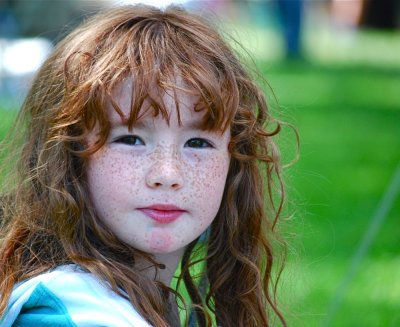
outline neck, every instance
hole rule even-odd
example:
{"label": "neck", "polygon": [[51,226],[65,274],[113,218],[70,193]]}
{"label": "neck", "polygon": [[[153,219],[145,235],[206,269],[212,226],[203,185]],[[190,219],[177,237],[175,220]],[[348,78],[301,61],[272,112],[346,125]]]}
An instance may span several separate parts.
{"label": "neck", "polygon": [[179,263],[183,255],[184,249],[180,249],[176,251],[171,253],[169,253],[155,254],[154,257],[156,261],[164,265],[166,269],[158,269],[157,276],[155,277],[158,281],[162,282],[166,285],[169,286],[176,270]]}
{"label": "neck", "polygon": [[164,285],[169,286],[171,282],[178,265],[183,255],[184,249],[180,249],[176,251],[169,253],[159,253],[153,255],[155,261],[162,265],[163,265],[163,269],[154,267],[155,266],[148,267],[148,263],[138,262],[137,261],[136,266],[143,269],[148,277],[155,280],[163,283]]}
{"label": "neck", "polygon": [[[174,252],[168,253],[154,254],[153,257],[157,263],[163,265],[163,269],[152,266],[149,267],[149,263],[142,261],[136,261],[135,266],[146,274],[150,278],[156,281],[161,282],[166,286],[170,286],[173,277],[177,267],[184,253],[184,249],[180,249]],[[180,326],[180,322],[178,309],[176,301],[173,293],[169,293],[166,305],[167,305],[167,313],[166,318],[168,322],[169,326],[173,327]]]}
{"label": "neck", "polygon": [[[166,286],[170,286],[173,277],[177,267],[183,255],[184,249],[179,249],[178,251],[170,253],[162,254],[158,254],[154,255],[154,259],[165,266],[165,269],[158,269],[155,279],[161,282]],[[180,322],[178,309],[176,301],[174,294],[170,293],[168,299],[168,306],[166,319],[171,327],[180,326]]]}

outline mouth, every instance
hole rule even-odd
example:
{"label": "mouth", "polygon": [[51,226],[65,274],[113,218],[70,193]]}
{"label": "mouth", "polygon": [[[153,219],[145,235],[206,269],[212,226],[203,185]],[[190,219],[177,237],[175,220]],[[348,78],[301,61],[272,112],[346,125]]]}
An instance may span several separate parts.
{"label": "mouth", "polygon": [[180,216],[187,211],[173,205],[161,204],[157,204],[141,208],[138,208],[138,210],[148,217],[161,224],[166,224],[171,223],[180,217]]}

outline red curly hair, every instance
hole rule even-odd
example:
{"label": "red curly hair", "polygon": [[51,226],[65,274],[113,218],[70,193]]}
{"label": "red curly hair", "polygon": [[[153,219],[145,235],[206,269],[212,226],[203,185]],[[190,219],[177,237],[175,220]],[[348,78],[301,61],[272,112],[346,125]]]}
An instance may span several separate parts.
{"label": "red curly hair", "polygon": [[[221,206],[205,240],[192,242],[186,249],[181,264],[181,280],[185,284],[199,326],[210,326],[215,323],[219,326],[270,326],[276,318],[285,326],[285,320],[277,306],[272,272],[275,256],[272,245],[275,225],[281,213],[284,195],[280,171],[279,154],[273,138],[280,130],[280,124],[270,116],[264,94],[223,38],[206,20],[175,6],[162,10],[146,6],[124,6],[94,16],[60,42],[39,72],[22,107],[16,129],[24,132],[15,186],[3,196],[0,254],[0,313],[4,314],[10,295],[15,284],[62,264],[76,263],[109,283],[114,291],[127,298],[148,322],[157,327],[175,325],[168,317],[166,294],[178,292],[153,280],[134,268],[135,258],[145,259],[157,266],[153,258],[119,241],[100,221],[89,202],[85,171],[88,157],[102,147],[108,136],[110,125],[106,109],[107,103],[112,103],[116,111],[122,113],[112,96],[114,90],[126,77],[133,76],[136,85],[132,93],[132,105],[128,123],[131,127],[140,115],[144,101],[150,101],[155,114],[166,116],[165,106],[150,96],[149,91],[154,84],[164,90],[177,89],[170,79],[178,70],[189,89],[184,91],[200,94],[199,110],[205,110],[203,126],[207,130],[230,129],[231,135],[230,151],[231,161]],[[100,129],[98,142],[89,147],[85,142],[85,135],[97,125]],[[200,286],[190,267],[201,262],[205,267],[201,275],[207,286]]]}

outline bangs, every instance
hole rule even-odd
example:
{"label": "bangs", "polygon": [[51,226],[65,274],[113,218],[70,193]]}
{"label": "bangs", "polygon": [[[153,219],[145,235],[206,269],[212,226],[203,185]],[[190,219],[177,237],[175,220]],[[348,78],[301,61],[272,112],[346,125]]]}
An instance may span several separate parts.
{"label": "bangs", "polygon": [[[97,124],[100,128],[98,149],[104,143],[109,133],[110,125],[106,107],[112,106],[124,122],[131,128],[139,118],[150,111],[155,116],[161,114],[168,122],[169,117],[163,98],[164,93],[170,95],[174,101],[178,116],[180,118],[179,95],[183,93],[198,96],[199,100],[193,111],[204,111],[201,129],[226,131],[230,126],[239,106],[239,92],[234,63],[233,54],[218,34],[211,30],[199,21],[193,20],[193,15],[186,23],[186,13],[182,10],[182,15],[172,12],[146,8],[147,11],[151,10],[153,14],[141,15],[135,10],[135,17],[132,13],[120,18],[117,25],[112,14],[109,14],[109,23],[98,27],[98,33],[81,35],[77,31],[76,36],[81,38],[79,50],[71,51],[65,66],[65,75],[69,86],[73,89],[66,93],[73,94],[72,104],[81,103],[81,122],[86,130],[92,130]],[[114,96],[116,88],[131,79],[131,100],[129,117],[125,117]],[[83,104],[78,98],[85,99]],[[197,27],[192,25],[198,23]]]}

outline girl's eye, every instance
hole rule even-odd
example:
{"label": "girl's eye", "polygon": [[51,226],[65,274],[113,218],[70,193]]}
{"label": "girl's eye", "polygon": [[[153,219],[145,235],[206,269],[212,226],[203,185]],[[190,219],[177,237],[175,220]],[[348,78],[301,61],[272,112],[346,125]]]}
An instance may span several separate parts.
{"label": "girl's eye", "polygon": [[204,139],[200,138],[193,138],[189,140],[188,140],[184,146],[186,147],[197,148],[206,148],[213,147],[212,144],[208,141]]}
{"label": "girl's eye", "polygon": [[144,145],[144,143],[142,139],[137,136],[133,135],[126,135],[124,136],[119,137],[113,142],[118,143],[120,143],[128,145]]}

